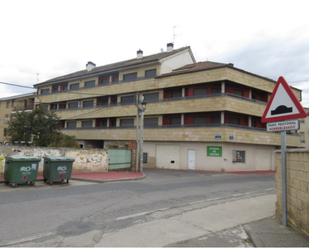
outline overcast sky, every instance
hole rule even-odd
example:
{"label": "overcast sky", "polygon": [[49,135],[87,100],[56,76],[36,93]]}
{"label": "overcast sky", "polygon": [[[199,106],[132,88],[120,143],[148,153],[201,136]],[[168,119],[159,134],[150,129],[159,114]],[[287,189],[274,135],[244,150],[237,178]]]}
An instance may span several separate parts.
{"label": "overcast sky", "polygon": [[[159,53],[161,48],[166,49],[166,44],[174,41],[174,49],[190,45],[197,62],[206,60],[225,63],[233,63],[235,67],[276,80],[282,75],[289,84],[303,91],[303,107],[309,107],[309,25],[308,10],[309,4],[307,0],[280,1],[274,0],[192,0],[188,1],[180,0],[146,0],[140,1],[128,0],[0,0],[0,37],[0,82],[4,82],[32,87],[35,84],[52,78],[84,69],[87,62],[91,61],[99,66],[136,57],[136,50],[141,49],[145,55]],[[0,85],[0,98],[32,92],[31,89]]]}

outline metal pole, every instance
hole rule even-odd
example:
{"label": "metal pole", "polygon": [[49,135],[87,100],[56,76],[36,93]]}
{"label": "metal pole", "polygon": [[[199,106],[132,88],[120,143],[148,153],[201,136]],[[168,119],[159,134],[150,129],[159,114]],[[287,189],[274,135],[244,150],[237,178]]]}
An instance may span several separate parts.
{"label": "metal pole", "polygon": [[140,172],[143,172],[143,137],[144,121],[144,111],[145,111],[142,106],[141,108],[141,112],[140,127]]}
{"label": "metal pole", "polygon": [[140,172],[139,165],[140,160],[139,159],[139,96],[137,92],[136,94],[136,105],[137,109],[136,122],[136,171],[139,172]]}
{"label": "metal pole", "polygon": [[286,131],[282,131],[281,134],[281,155],[282,173],[282,222],[283,226],[287,227],[287,192],[286,173]]}

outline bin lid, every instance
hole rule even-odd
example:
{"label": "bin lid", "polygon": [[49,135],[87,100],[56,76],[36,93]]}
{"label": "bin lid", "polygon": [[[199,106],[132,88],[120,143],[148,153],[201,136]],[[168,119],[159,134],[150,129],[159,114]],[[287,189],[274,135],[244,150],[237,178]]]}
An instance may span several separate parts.
{"label": "bin lid", "polygon": [[62,156],[44,156],[43,158],[48,161],[54,162],[52,161],[69,161],[74,162],[75,160],[74,158]]}
{"label": "bin lid", "polygon": [[6,160],[15,161],[34,161],[36,162],[41,161],[41,158],[39,157],[30,156],[16,155],[6,155],[5,158]]}
{"label": "bin lid", "polygon": [[4,156],[0,156],[0,160],[2,160],[6,158]]}

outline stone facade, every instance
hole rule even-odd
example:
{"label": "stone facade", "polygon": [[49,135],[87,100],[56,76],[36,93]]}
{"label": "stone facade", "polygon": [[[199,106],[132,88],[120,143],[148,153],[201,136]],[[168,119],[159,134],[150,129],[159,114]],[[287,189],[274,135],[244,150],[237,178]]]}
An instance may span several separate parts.
{"label": "stone facade", "polygon": [[[287,221],[298,230],[305,234],[305,235],[309,236],[309,150],[305,149],[289,149],[286,154],[287,196]],[[276,215],[279,221],[282,219],[282,182],[281,159],[281,152],[276,150],[276,165],[277,173],[276,171],[277,192]]]}
{"label": "stone facade", "polygon": [[[45,156],[64,156],[73,158],[76,160],[73,164],[73,173],[101,172],[108,172],[108,150],[104,149],[86,149],[64,148],[42,148],[15,146],[0,146],[0,155],[20,155],[40,157],[42,158]],[[39,172],[43,172],[43,159],[39,164]],[[3,164],[2,171],[4,171],[5,165],[5,160],[3,160]]]}

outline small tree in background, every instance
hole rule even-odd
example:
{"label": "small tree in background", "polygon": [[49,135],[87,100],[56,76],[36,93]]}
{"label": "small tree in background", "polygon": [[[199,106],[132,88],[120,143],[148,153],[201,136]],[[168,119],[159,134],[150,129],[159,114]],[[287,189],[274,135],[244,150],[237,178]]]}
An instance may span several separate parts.
{"label": "small tree in background", "polygon": [[11,136],[11,141],[23,141],[27,142],[33,140],[33,145],[41,147],[47,147],[52,144],[56,144],[56,141],[71,141],[66,145],[71,144],[75,146],[76,144],[72,141],[76,138],[64,135],[60,131],[60,119],[54,111],[47,111],[46,105],[40,104],[37,109],[30,112],[25,112],[25,111],[14,113],[12,120],[8,124],[8,135]]}

